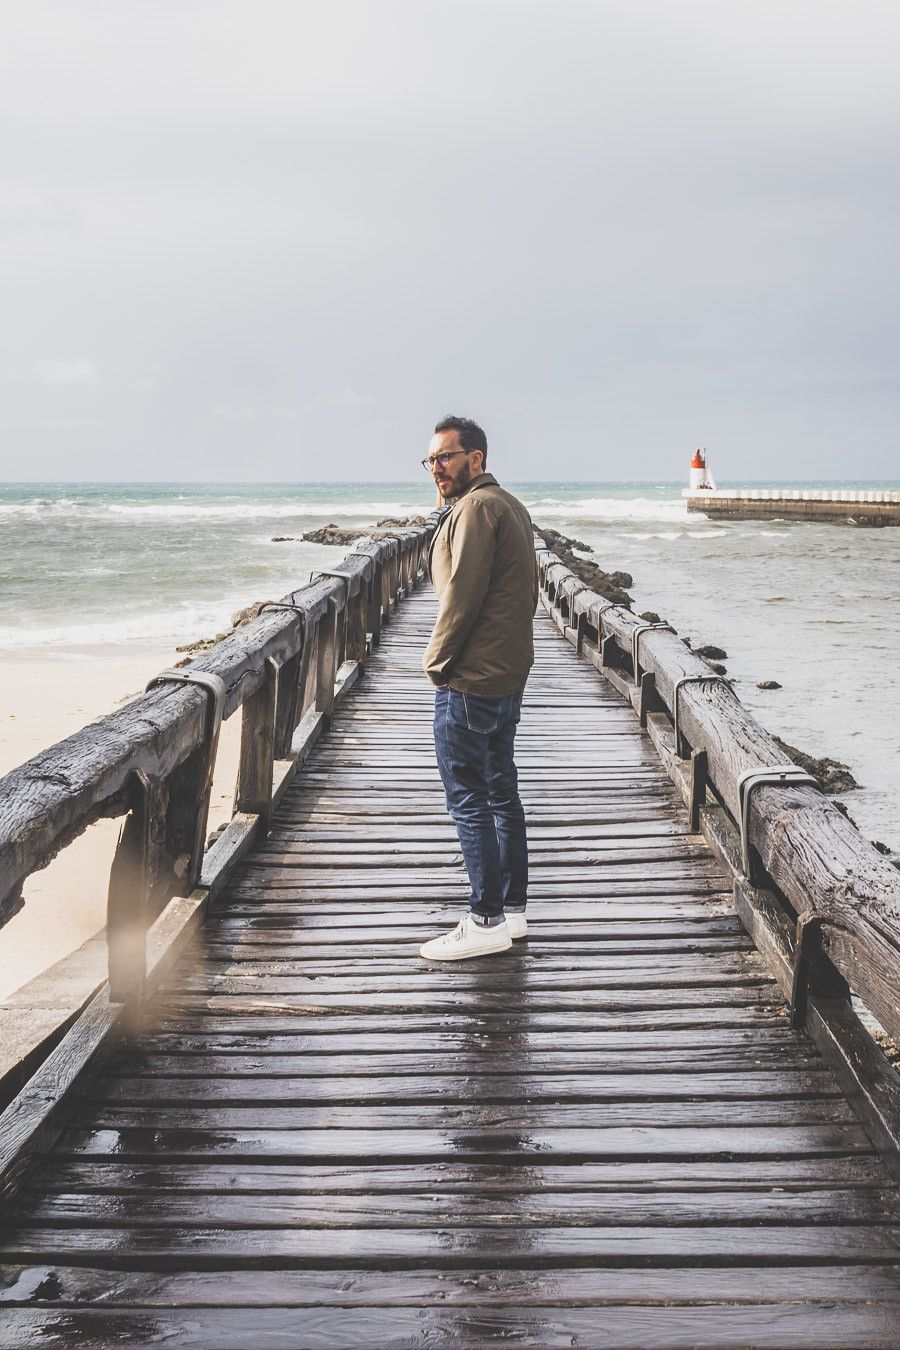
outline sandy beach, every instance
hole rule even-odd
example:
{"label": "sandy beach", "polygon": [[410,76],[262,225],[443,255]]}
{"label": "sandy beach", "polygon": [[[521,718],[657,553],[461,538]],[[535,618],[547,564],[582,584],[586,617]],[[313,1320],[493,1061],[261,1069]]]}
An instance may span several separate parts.
{"label": "sandy beach", "polygon": [[[0,668],[0,776],[139,694],[154,674],[179,659],[172,648],[135,643],[4,652]],[[106,819],[93,825],[44,870],[33,875],[24,888],[25,907],[5,926],[0,951],[0,999],[7,996],[104,928],[108,874],[121,822]],[[240,718],[238,714],[222,727],[210,813],[210,829],[229,819],[239,751]]]}

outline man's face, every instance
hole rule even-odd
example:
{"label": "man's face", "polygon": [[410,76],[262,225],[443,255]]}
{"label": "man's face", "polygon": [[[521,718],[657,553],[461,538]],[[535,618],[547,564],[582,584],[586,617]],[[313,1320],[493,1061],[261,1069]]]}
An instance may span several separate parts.
{"label": "man's face", "polygon": [[[428,457],[432,462],[431,469],[435,482],[442,497],[446,500],[460,495],[468,486],[472,479],[482,472],[482,451],[464,452],[460,444],[458,432],[454,430],[436,433],[429,442]],[[439,455],[448,457],[443,464],[437,459]]]}

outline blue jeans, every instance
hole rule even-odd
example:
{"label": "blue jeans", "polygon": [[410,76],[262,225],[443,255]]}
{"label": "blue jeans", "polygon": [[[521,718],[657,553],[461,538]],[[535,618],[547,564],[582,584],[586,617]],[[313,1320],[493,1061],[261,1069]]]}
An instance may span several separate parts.
{"label": "blue jeans", "polygon": [[516,728],[520,718],[522,691],[501,697],[474,696],[443,687],[435,695],[434,735],[438,766],[445,790],[447,809],[455,824],[472,891],[470,902],[472,911],[483,919],[499,921],[505,910],[524,912],[527,896],[528,868],[525,818],[517,787],[517,772],[513,757]]}

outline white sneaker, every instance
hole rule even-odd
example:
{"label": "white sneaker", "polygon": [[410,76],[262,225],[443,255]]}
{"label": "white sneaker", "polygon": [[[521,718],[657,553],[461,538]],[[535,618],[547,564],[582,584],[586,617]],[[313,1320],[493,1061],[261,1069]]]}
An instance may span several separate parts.
{"label": "white sneaker", "polygon": [[506,912],[506,921],[510,936],[512,940],[518,940],[526,937],[528,932],[526,917],[524,913],[520,912]]}
{"label": "white sneaker", "polygon": [[467,914],[453,931],[425,943],[420,950],[420,956],[430,960],[447,961],[467,959],[508,950],[512,944],[508,924],[504,922],[489,926],[483,926],[476,923],[471,914]]}

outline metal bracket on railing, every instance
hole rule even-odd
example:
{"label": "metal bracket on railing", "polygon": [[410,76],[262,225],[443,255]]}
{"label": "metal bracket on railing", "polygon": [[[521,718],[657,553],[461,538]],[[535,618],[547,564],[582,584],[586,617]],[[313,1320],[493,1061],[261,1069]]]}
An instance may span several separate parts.
{"label": "metal bracket on railing", "polygon": [[[269,601],[262,604],[258,612],[258,617],[265,611],[281,610],[293,612],[299,623],[300,632],[305,645],[308,628],[308,619],[306,607],[294,603]],[[276,668],[280,671],[284,663],[278,662]],[[275,660],[271,656],[268,660]]]}
{"label": "metal bracket on railing", "polygon": [[591,586],[584,582],[574,587],[567,598],[569,612],[567,626],[575,629],[575,643],[577,654],[581,654],[587,616],[584,612],[575,617],[573,607],[574,597],[586,590],[592,590]]}
{"label": "metal bracket on railing", "polygon": [[569,607],[569,618],[572,619],[573,615],[572,610],[572,606],[575,596],[586,590],[592,590],[593,588],[585,582],[576,586],[572,589],[571,594],[567,593],[567,599]]}
{"label": "metal bracket on railing", "polygon": [[598,639],[602,639],[603,634],[602,625],[602,616],[610,609],[616,607],[616,602],[611,601],[607,601],[599,607],[596,611],[598,634]]}
{"label": "metal bracket on railing", "polygon": [[674,632],[670,624],[663,622],[647,623],[638,624],[632,631],[632,646],[633,680],[636,686],[640,684],[639,654],[639,640],[644,633],[651,630],[666,631]]}
{"label": "metal bracket on railing", "polygon": [[810,969],[814,945],[820,937],[823,928],[830,927],[840,931],[849,932],[849,928],[842,921],[820,913],[806,913],[797,918],[790,1003],[791,1015],[791,1026],[796,1029],[801,1028],[804,1022],[810,982]]}
{"label": "metal bracket on railing", "polygon": [[170,683],[194,684],[202,688],[207,696],[206,738],[207,744],[207,758],[204,773],[204,789],[208,788],[212,780],[216,749],[226,701],[226,687],[224,681],[219,676],[209,672],[197,672],[174,669],[165,669],[148,682],[146,692],[159,685]]}
{"label": "metal bracket on railing", "polygon": [[740,827],[743,871],[748,881],[755,885],[749,845],[749,808],[752,792],[756,787],[764,785],[774,786],[809,785],[818,788],[818,784],[814,778],[797,765],[787,764],[745,771],[738,780],[738,794],[740,814]]}
{"label": "metal bracket on railing", "polygon": [[679,727],[679,694],[682,687],[687,684],[723,683],[730,689],[732,688],[727,679],[720,675],[713,674],[709,675],[690,675],[682,677],[675,681],[673,696],[673,718],[676,754],[680,758],[688,758],[682,751],[682,745]]}
{"label": "metal bracket on railing", "polygon": [[337,578],[343,580],[347,585],[347,596],[349,599],[349,587],[351,578],[348,574],[334,571],[314,571],[310,573],[310,585],[316,580],[324,577],[333,578]]}
{"label": "metal bracket on railing", "polygon": [[258,615],[268,610],[285,610],[294,612],[301,621],[301,626],[305,631],[307,615],[307,610],[305,606],[284,602],[264,602],[260,607]]}

